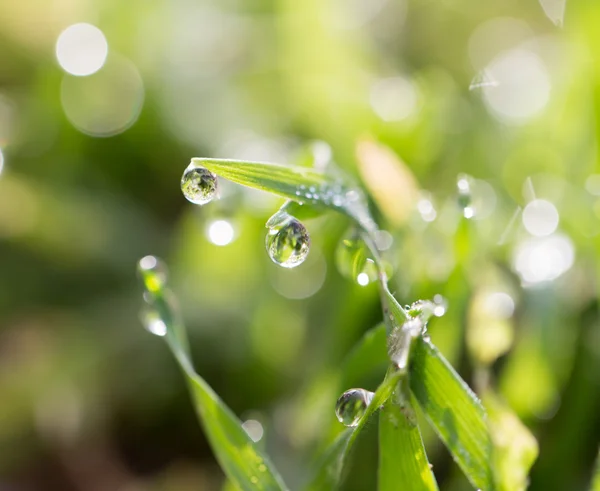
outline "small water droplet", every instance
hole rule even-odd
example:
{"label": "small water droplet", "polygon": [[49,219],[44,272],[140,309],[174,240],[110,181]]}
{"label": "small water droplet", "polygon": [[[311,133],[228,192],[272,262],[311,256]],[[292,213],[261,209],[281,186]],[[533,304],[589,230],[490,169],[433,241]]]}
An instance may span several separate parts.
{"label": "small water droplet", "polygon": [[462,174],[458,176],[457,183],[457,190],[458,194],[457,199],[459,205],[463,211],[464,218],[472,218],[474,215],[474,210],[472,206],[472,179],[469,175]]}
{"label": "small water droplet", "polygon": [[439,294],[435,294],[437,295],[434,295],[433,301],[435,305],[434,312],[435,317],[439,317],[443,316],[446,312],[448,308],[448,302],[446,298]]}
{"label": "small water droplet", "polygon": [[145,287],[149,292],[153,293],[157,292],[165,287],[168,279],[168,273],[166,265],[158,258],[156,256],[148,255],[141,259],[138,264],[138,273],[143,281]]}
{"label": "small water droplet", "polygon": [[443,316],[447,309],[447,302],[445,298],[438,294],[435,294],[433,301],[427,300],[419,300],[415,302],[407,308],[408,313],[414,318],[418,317],[422,322],[426,323],[432,316],[439,317]]}
{"label": "small water droplet", "polygon": [[216,175],[205,168],[197,165],[192,162],[186,169],[183,174],[181,181],[181,189],[186,199],[194,204],[203,205],[214,199],[217,193],[217,179]]}
{"label": "small water droplet", "polygon": [[341,395],[337,401],[335,410],[336,416],[341,423],[348,427],[353,427],[357,426],[360,420],[365,413],[368,406],[373,399],[374,393],[360,388],[358,389],[352,389],[348,390]]}
{"label": "small water droplet", "polygon": [[165,323],[159,314],[157,310],[152,307],[148,305],[143,307],[140,313],[140,319],[143,325],[147,331],[153,334],[161,337],[166,335],[167,331],[167,327]]}
{"label": "small water droplet", "polygon": [[300,265],[305,260],[308,255],[310,247],[310,237],[304,225],[295,218],[287,214],[279,215],[276,213],[267,223],[269,230],[266,237],[266,247],[269,255],[273,262],[285,268],[293,268]]}
{"label": "small water droplet", "polygon": [[367,257],[367,250],[365,244],[360,238],[357,230],[353,230],[341,240],[337,247],[335,257],[337,268],[341,275],[354,281],[361,286],[365,286],[377,280],[378,274],[377,267],[373,260]]}
{"label": "small water droplet", "polygon": [[261,463],[258,467],[258,470],[261,472],[266,472],[266,465],[262,464]]}
{"label": "small water droplet", "polygon": [[432,301],[426,300],[419,300],[410,305],[408,312],[412,317],[419,317],[425,323],[430,317],[434,315],[434,311],[436,306]]}
{"label": "small water droplet", "polygon": [[264,429],[261,423],[257,420],[249,419],[242,423],[242,427],[246,432],[253,442],[257,442],[261,440],[264,434]]}
{"label": "small water droplet", "polygon": [[252,476],[250,479],[251,483],[253,484],[257,484],[258,482],[258,478],[256,476]]}

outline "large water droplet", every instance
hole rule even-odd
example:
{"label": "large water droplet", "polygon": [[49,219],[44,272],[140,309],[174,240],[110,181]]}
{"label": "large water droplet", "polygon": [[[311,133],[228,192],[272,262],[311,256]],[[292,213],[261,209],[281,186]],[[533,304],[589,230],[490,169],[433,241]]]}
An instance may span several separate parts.
{"label": "large water droplet", "polygon": [[154,293],[164,288],[166,285],[168,277],[168,273],[166,265],[158,258],[156,256],[148,255],[141,259],[138,264],[138,272],[144,283],[145,288],[150,292]]}
{"label": "large water droplet", "polygon": [[293,268],[300,265],[305,260],[308,255],[310,247],[310,237],[305,227],[300,221],[284,212],[279,211],[266,223],[269,230],[266,237],[266,248],[269,255],[273,262],[285,268]]}
{"label": "large water droplet", "polygon": [[150,306],[145,306],[140,313],[140,318],[142,323],[147,331],[155,335],[160,336],[165,336],[167,332],[167,327],[164,321],[159,314],[158,311]]}
{"label": "large water droplet", "polygon": [[203,205],[214,199],[217,193],[217,176],[206,168],[196,165],[192,162],[186,169],[183,174],[181,181],[181,189],[186,199],[195,204]]}
{"label": "large water droplet", "polygon": [[368,406],[371,402],[374,396],[374,393],[363,389],[350,389],[342,394],[337,401],[335,412],[339,421],[346,426],[351,427],[357,426],[360,420],[365,413]]}
{"label": "large water droplet", "polygon": [[341,275],[354,281],[361,286],[365,286],[377,279],[378,275],[377,267],[373,260],[367,257],[368,251],[357,230],[352,230],[348,235],[341,240],[337,247],[335,257],[337,268]]}

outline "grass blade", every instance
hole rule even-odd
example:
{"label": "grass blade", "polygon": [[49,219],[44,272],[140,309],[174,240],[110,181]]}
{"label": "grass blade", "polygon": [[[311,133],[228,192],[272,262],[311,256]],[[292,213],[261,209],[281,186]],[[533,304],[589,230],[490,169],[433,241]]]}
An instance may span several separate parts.
{"label": "grass blade", "polygon": [[492,465],[492,441],[487,425],[485,412],[477,397],[432,344],[419,336],[414,345],[410,375],[410,386],[413,393],[428,419],[466,476],[475,487],[484,491],[496,490]]}
{"label": "grass blade", "polygon": [[258,448],[242,427],[240,421],[211,388],[195,371],[190,357],[185,330],[174,309],[170,291],[164,287],[164,283],[153,269],[143,269],[143,259],[140,263],[140,272],[146,288],[146,296],[149,303],[166,327],[165,339],[183,372],[193,400],[195,409],[204,432],[222,469],[233,486],[243,491],[282,491],[287,489],[274,467]]}
{"label": "grass blade", "polygon": [[488,416],[490,430],[494,446],[493,454],[498,490],[503,491],[524,491],[528,484],[528,473],[538,454],[538,445],[536,440],[529,430],[500,398],[489,389],[482,397]]}
{"label": "grass blade", "polygon": [[349,185],[343,180],[307,167],[291,166],[270,163],[233,160],[202,158],[194,158],[191,163],[205,168],[223,178],[242,185],[269,192],[294,201],[315,207],[320,207],[343,213],[352,218],[365,230],[372,231],[376,229],[375,223],[371,217],[362,191],[358,188]]}
{"label": "grass blade", "polygon": [[362,378],[378,369],[382,369],[381,373],[383,374],[389,362],[386,346],[386,328],[384,324],[380,324],[365,333],[359,341],[346,357],[342,365],[341,376],[341,384],[342,390],[346,389],[352,386],[358,378]]}
{"label": "grass blade", "polygon": [[418,426],[410,402],[402,407],[388,400],[380,414],[379,423],[379,454],[378,491],[395,491],[400,489],[404,491],[437,491],[438,487],[427,458]]}
{"label": "grass blade", "polygon": [[595,467],[594,474],[592,478],[592,482],[591,484],[590,491],[600,491],[600,452],[599,450],[598,456]]}
{"label": "grass blade", "polygon": [[372,400],[363,416],[356,427],[348,429],[338,436],[325,453],[323,458],[317,467],[314,477],[304,489],[307,491],[330,491],[335,489],[339,486],[344,466],[348,456],[352,449],[353,445],[370,418],[391,396],[397,386],[402,374],[397,371],[388,371],[388,374],[375,393]]}

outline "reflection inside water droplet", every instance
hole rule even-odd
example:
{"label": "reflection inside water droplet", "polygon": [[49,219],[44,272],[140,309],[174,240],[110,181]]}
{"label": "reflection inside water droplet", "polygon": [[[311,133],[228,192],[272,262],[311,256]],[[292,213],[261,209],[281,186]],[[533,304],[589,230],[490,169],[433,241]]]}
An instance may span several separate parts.
{"label": "reflection inside water droplet", "polygon": [[357,426],[360,420],[365,413],[368,406],[373,399],[374,393],[360,388],[358,389],[352,389],[348,390],[341,395],[337,401],[335,410],[336,416],[341,423],[348,427],[353,427]]}
{"label": "reflection inside water droplet", "polygon": [[310,237],[304,225],[295,218],[280,210],[266,223],[269,230],[266,236],[266,248],[269,255],[273,262],[285,268],[293,268],[302,264],[308,255],[310,248]]}
{"label": "reflection inside water droplet", "polygon": [[181,189],[186,199],[194,204],[203,205],[209,202],[215,198],[217,193],[217,176],[203,167],[197,165],[192,162],[185,170],[181,180]]}

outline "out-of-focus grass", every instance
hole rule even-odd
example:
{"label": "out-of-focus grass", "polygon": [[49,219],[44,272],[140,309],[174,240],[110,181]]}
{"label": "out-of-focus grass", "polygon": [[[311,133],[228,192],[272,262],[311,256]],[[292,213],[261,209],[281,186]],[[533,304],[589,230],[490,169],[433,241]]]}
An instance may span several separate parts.
{"label": "out-of-focus grass", "polygon": [[[0,2],[0,147],[3,155],[0,196],[0,484],[30,489],[218,489],[222,477],[196,424],[178,371],[159,343],[139,327],[137,286],[132,271],[137,259],[149,253],[165,256],[172,268],[173,287],[181,301],[199,371],[241,418],[259,419],[267,430],[263,442],[292,486],[303,481],[304,462],[334,418],[330,376],[357,339],[380,319],[376,290],[353,285],[337,274],[332,256],[347,224],[328,215],[311,226],[313,266],[286,274],[271,264],[264,251],[264,222],[281,203],[235,188],[223,189],[221,200],[205,210],[187,207],[177,185],[191,155],[294,163],[303,143],[317,138],[330,143],[337,164],[358,176],[356,146],[366,136],[388,146],[407,167],[437,215],[412,209],[401,226],[380,206],[396,244],[386,257],[399,266],[392,290],[406,302],[440,293],[449,300],[448,313],[429,326],[433,341],[467,380],[472,380],[464,339],[477,331],[475,311],[490,292],[506,292],[516,305],[507,322],[513,337],[511,347],[492,368],[502,396],[539,439],[541,452],[532,472],[530,489],[586,489],[600,439],[598,381],[598,266],[600,201],[589,175],[600,171],[597,154],[600,74],[600,8],[593,2],[568,2],[563,30],[552,25],[537,2],[490,4],[402,1],[341,3],[332,1],[170,2],[50,2]],[[61,31],[74,22],[91,22],[106,34],[110,57],[124,57],[136,66],[144,85],[144,103],[138,119],[128,130],[106,139],[82,134],[66,117],[61,100],[61,82],[67,76],[55,61],[55,43]],[[529,235],[520,216],[508,227],[514,212],[532,200],[534,196],[552,202],[560,214],[559,231],[571,240],[574,264],[556,279],[523,288],[512,259]],[[500,53],[516,47],[533,54],[538,71],[522,85],[515,68],[516,89],[549,82],[548,99],[538,113],[520,122],[501,120],[490,101],[493,88],[468,91],[471,79]],[[454,195],[456,176],[464,172],[489,183],[497,199],[490,215],[461,230]],[[464,489],[447,454],[424,434],[441,489]],[[222,248],[210,242],[205,230],[214,219],[229,219],[237,232],[232,243]],[[367,457],[373,449],[356,446],[362,473],[347,486],[362,490],[376,472]],[[489,20],[504,18],[499,39]],[[118,113],[121,107],[108,97],[105,106]]]}

